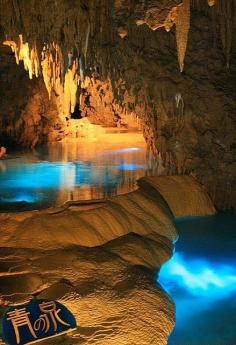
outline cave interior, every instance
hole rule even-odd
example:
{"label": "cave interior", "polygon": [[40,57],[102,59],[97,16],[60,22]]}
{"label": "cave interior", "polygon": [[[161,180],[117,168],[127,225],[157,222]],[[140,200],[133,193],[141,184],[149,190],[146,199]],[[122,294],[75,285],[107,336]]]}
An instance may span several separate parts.
{"label": "cave interior", "polygon": [[[7,345],[24,345],[39,338],[47,344],[146,345],[219,345],[232,345],[236,343],[236,332],[228,325],[235,323],[236,241],[236,35],[236,0],[0,0],[0,304],[0,340]],[[52,329],[39,336],[36,320],[29,333],[12,336],[14,322],[7,318],[9,311],[29,304],[32,299],[60,301],[74,316],[78,326],[64,333],[54,342],[48,339]],[[194,334],[199,327],[203,329],[202,334]]]}

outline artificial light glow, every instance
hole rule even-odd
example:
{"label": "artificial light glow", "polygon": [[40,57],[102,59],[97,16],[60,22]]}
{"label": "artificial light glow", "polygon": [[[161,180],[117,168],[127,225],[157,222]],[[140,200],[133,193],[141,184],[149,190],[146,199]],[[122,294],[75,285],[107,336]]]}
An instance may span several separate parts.
{"label": "artificial light glow", "polygon": [[59,185],[62,184],[67,188],[72,188],[74,181],[74,177],[75,165],[72,163],[64,163],[42,162],[37,162],[39,163],[23,164],[19,165],[16,170],[10,169],[2,173],[0,183],[1,192],[5,188],[8,190],[14,189],[18,190],[35,188],[39,190],[41,188],[47,189],[54,188],[58,188]]}
{"label": "artificial light glow", "polygon": [[[9,203],[26,202],[30,205],[37,203],[42,207],[57,204],[59,205],[68,200],[98,199],[118,194],[124,194],[136,188],[135,181],[143,176],[147,166],[146,158],[145,143],[141,133],[104,134],[97,141],[80,138],[72,142],[53,145],[42,151],[40,149],[32,155],[20,155],[15,159],[7,159],[1,161],[0,184],[0,209],[7,209]],[[132,147],[133,142],[137,142],[137,148]]]}
{"label": "artificial light glow", "polygon": [[137,152],[141,150],[140,148],[132,147],[128,148],[123,148],[119,149],[106,152],[106,154],[122,154],[126,153]]}
{"label": "artificial light glow", "polygon": [[1,198],[1,202],[8,203],[20,203],[18,202],[34,203],[39,202],[42,198],[38,193],[34,194],[30,194],[25,192],[26,193],[20,192],[15,195],[16,196],[3,197]]}
{"label": "artificial light glow", "polygon": [[172,259],[163,266],[161,270],[159,279],[161,283],[168,292],[173,295],[177,289],[185,289],[189,294],[197,296],[205,296],[211,301],[223,298],[232,292],[236,292],[236,272],[235,263],[213,264],[205,260],[185,258],[182,254],[177,252],[173,255]]}
{"label": "artificial light glow", "polygon": [[[198,257],[188,257],[177,251],[171,259],[161,269],[158,280],[163,287],[173,299],[176,309],[176,326],[168,341],[168,345],[180,345],[184,344],[187,338],[189,344],[193,345],[206,344],[216,344],[221,337],[225,337],[225,344],[231,344],[234,334],[232,326],[222,320],[225,310],[231,314],[232,325],[235,319],[234,312],[235,308],[236,286],[236,260],[231,259],[215,261],[207,260]],[[192,336],[198,329],[202,329],[202,333],[198,334],[196,338]],[[215,330],[219,328],[219,335]]]}
{"label": "artificial light glow", "polygon": [[142,165],[137,164],[133,163],[124,163],[122,162],[118,167],[119,170],[127,170],[127,171],[142,170],[146,168]]}

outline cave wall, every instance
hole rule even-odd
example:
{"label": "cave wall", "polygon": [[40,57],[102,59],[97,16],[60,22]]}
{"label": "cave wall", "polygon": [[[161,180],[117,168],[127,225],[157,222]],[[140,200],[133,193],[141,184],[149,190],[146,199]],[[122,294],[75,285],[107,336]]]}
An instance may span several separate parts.
{"label": "cave wall", "polygon": [[[68,64],[68,51],[73,50],[73,55],[83,56],[83,73],[92,81],[96,74],[97,84],[109,85],[109,92],[99,96],[91,97],[89,105],[85,103],[82,95],[83,115],[89,115],[95,123],[102,121],[99,114],[104,113],[103,120],[108,126],[117,123],[117,116],[123,112],[139,118],[148,144],[155,153],[161,155],[170,173],[191,174],[203,183],[218,207],[231,207],[236,205],[235,183],[236,169],[235,155],[236,141],[235,135],[236,123],[235,88],[236,66],[236,40],[232,34],[235,27],[236,0],[217,0],[215,6],[209,7],[206,0],[191,0],[191,19],[189,30],[186,15],[177,26],[177,35],[183,36],[182,45],[176,50],[176,11],[183,6],[180,1],[175,0],[124,1],[120,0],[108,1],[84,1],[62,0],[58,2],[43,0],[39,2],[32,0],[10,1],[2,0],[0,4],[0,23],[2,37],[16,39],[20,32],[29,44],[36,44],[39,50],[43,47],[44,42],[57,42],[61,47],[64,70]],[[185,58],[178,56],[186,43],[186,36],[188,40]],[[108,102],[113,115],[110,123],[109,115],[104,111]],[[91,95],[94,91],[90,83],[90,89],[85,87],[85,91]],[[185,7],[190,0],[184,0]]]}
{"label": "cave wall", "polygon": [[[202,1],[198,7],[196,3],[191,10],[191,20],[184,72],[180,73],[178,63],[175,29],[167,33],[164,29],[152,31],[145,25],[139,26],[133,25],[132,20],[126,23],[127,36],[123,39],[114,40],[111,46],[103,45],[104,35],[100,34],[100,44],[104,48],[95,53],[105,74],[111,75],[117,99],[131,108],[143,120],[145,137],[154,151],[160,152],[165,163],[169,167],[170,173],[191,174],[204,184],[218,207],[229,207],[235,204],[236,197],[235,188],[236,165],[235,160],[236,106],[235,102],[236,96],[235,87],[236,67],[235,63],[236,45],[235,38],[231,39],[231,47],[230,54],[222,42],[230,39],[223,31],[222,24],[225,15],[219,13],[219,8],[210,8]],[[116,82],[120,77],[124,81],[123,89],[118,89]],[[127,91],[131,96],[128,103],[126,97]],[[112,23],[106,23],[110,27]]]}
{"label": "cave wall", "polygon": [[22,66],[17,66],[13,55],[9,48],[0,45],[0,54],[1,58],[0,67],[0,128],[0,145],[7,146],[17,146],[21,145],[27,147],[33,147],[38,144],[60,140],[64,134],[61,130],[64,126],[63,122],[58,115],[58,109],[55,95],[50,101],[42,78],[29,80],[28,75]]}

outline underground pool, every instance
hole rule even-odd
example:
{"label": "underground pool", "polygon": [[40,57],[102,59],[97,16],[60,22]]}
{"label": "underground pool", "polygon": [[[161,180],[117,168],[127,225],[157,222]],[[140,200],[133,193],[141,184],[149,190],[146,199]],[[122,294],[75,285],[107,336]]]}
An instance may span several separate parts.
{"label": "underground pool", "polygon": [[221,212],[213,216],[207,217],[178,219],[176,222],[179,238],[175,244],[175,251],[172,258],[160,269],[159,281],[164,288],[172,298],[176,307],[176,325],[169,339],[168,345],[232,345],[236,344],[235,326],[236,320],[236,214],[228,212]]}
{"label": "underground pool", "polygon": [[112,134],[106,133],[100,141],[81,138],[75,141],[60,143],[56,143],[52,145],[38,148],[33,151],[14,152],[9,154],[4,160],[0,160],[0,211],[12,211],[39,209],[62,204],[68,200],[82,200],[103,199],[111,196],[128,192],[136,189],[136,180],[141,177],[147,174],[154,174],[157,169],[157,164],[154,165],[151,157],[147,157],[147,150],[145,142],[141,133],[120,133]]}

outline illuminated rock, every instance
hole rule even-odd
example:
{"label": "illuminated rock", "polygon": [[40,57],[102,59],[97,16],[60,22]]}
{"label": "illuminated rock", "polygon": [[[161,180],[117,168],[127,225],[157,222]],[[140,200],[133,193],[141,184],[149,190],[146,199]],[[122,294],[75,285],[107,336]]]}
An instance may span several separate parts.
{"label": "illuminated rock", "polygon": [[216,211],[213,205],[211,200],[207,194],[197,182],[195,179],[189,176],[164,176],[166,177],[159,176],[158,178],[152,177],[147,177],[140,180],[140,185],[144,187],[150,185],[156,190],[160,193],[169,206],[175,217],[194,216],[202,216],[213,215]]}
{"label": "illuminated rock", "polygon": [[184,68],[184,60],[187,47],[189,30],[190,28],[190,0],[183,0],[183,5],[179,7],[177,11],[176,28],[176,35],[177,49],[180,71],[183,72]]}
{"label": "illuminated rock", "polygon": [[210,7],[215,5],[216,0],[208,0],[208,4]]}
{"label": "illuminated rock", "polygon": [[[174,324],[174,314],[173,305],[168,297],[155,282],[156,272],[171,255],[173,248],[172,243],[177,237],[173,222],[173,216],[167,203],[169,202],[173,212],[178,213],[173,209],[172,198],[166,197],[168,189],[171,194],[174,187],[168,177],[157,177],[153,179],[145,179],[139,190],[112,198],[101,204],[92,204],[89,210],[83,210],[83,206],[73,207],[52,211],[30,212],[21,214],[16,213],[11,216],[0,214],[0,221],[4,221],[4,234],[1,238],[1,277],[0,297],[3,303],[27,301],[33,294],[38,298],[59,299],[74,315],[79,327],[71,336],[76,345],[78,337],[85,337],[85,343],[104,344],[104,338],[107,344],[140,344],[145,345],[154,343],[165,344]],[[205,194],[194,181],[188,178],[188,184],[196,194],[194,199],[190,193],[185,195],[182,212],[189,215],[193,213],[186,208],[187,202],[191,201],[192,209],[196,210],[203,197],[198,197]],[[187,180],[183,177],[178,183],[184,188]],[[101,330],[99,338],[93,328]],[[210,202],[205,207],[208,213]],[[158,184],[166,187],[157,189]],[[177,199],[181,201],[179,192]]]}
{"label": "illuminated rock", "polygon": [[74,111],[76,104],[76,96],[78,85],[78,74],[77,76],[78,61],[74,61],[71,69],[69,68],[66,73],[65,77],[64,88],[64,102],[63,100],[64,106],[64,113],[65,115],[69,115],[74,112]]}
{"label": "illuminated rock", "polygon": [[1,148],[0,146],[0,158],[3,158],[6,154],[6,148],[2,146]]}

